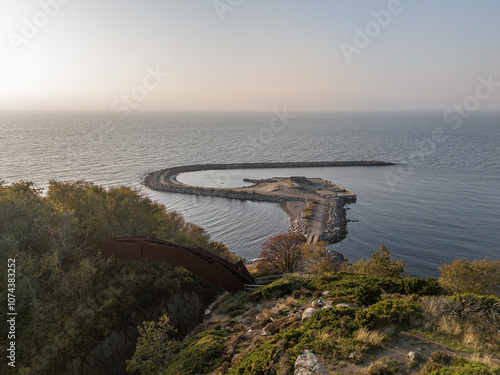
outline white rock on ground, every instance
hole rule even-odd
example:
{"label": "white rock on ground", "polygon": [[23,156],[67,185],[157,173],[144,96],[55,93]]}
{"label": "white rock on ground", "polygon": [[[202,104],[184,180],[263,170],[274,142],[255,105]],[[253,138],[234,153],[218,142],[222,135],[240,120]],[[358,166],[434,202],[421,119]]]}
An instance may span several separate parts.
{"label": "white rock on ground", "polygon": [[295,370],[294,375],[327,375],[325,371],[319,362],[316,356],[308,350],[305,350],[302,354],[298,356],[295,365]]}
{"label": "white rock on ground", "polygon": [[316,308],[311,307],[304,310],[304,311],[302,315],[302,322],[306,319],[311,317],[318,309]]}
{"label": "white rock on ground", "polygon": [[411,362],[415,362],[420,360],[421,358],[421,356],[419,352],[417,351],[410,351],[407,356]]}

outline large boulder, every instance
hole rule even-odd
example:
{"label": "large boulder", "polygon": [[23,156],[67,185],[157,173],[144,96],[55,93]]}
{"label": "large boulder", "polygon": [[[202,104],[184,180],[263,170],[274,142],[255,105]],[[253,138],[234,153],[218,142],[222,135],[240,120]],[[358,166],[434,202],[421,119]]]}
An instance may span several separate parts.
{"label": "large boulder", "polygon": [[304,312],[302,314],[302,322],[308,318],[309,318],[319,309],[311,307],[304,310]]}
{"label": "large boulder", "polygon": [[338,265],[342,265],[345,261],[345,259],[343,255],[341,253],[331,249],[327,248],[326,252],[325,252],[328,259],[332,262]]}
{"label": "large boulder", "polygon": [[327,375],[325,371],[319,362],[317,357],[312,353],[308,350],[305,350],[302,354],[298,356],[295,365],[295,370],[294,375]]}

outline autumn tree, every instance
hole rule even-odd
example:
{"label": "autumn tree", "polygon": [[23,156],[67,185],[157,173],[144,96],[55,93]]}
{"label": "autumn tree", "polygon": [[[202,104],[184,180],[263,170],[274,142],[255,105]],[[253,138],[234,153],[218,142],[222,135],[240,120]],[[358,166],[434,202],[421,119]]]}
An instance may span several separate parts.
{"label": "autumn tree", "polygon": [[500,296],[500,260],[489,261],[487,258],[479,261],[475,260],[471,262],[466,260],[460,259],[455,260],[451,263],[438,268],[441,275],[439,279],[439,283],[443,288],[452,292],[463,293],[471,293]]}
{"label": "autumn tree", "polygon": [[284,273],[293,273],[301,266],[302,256],[301,246],[304,242],[304,238],[302,235],[294,233],[284,233],[272,237],[262,245],[262,250],[260,257],[264,263],[271,266],[271,267],[275,272]]}

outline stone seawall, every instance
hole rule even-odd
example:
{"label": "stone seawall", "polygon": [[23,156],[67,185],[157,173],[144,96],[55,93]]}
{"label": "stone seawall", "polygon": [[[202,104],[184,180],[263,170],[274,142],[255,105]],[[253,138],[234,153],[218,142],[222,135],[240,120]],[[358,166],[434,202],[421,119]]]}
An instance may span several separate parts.
{"label": "stone seawall", "polygon": [[373,161],[328,161],[306,162],[280,162],[258,163],[207,164],[192,165],[175,167],[165,169],[148,173],[144,181],[144,185],[153,190],[185,194],[211,196],[244,200],[264,201],[269,202],[282,203],[287,201],[300,200],[304,199],[294,197],[274,195],[265,195],[248,192],[237,192],[226,189],[218,189],[188,186],[180,183],[176,180],[176,176],[181,173],[206,170],[247,169],[284,168],[336,167],[369,166],[389,166],[394,165],[393,163],[371,160]]}
{"label": "stone seawall", "polygon": [[209,170],[243,169],[255,169],[278,168],[300,168],[323,167],[341,167],[364,166],[392,166],[394,163],[371,160],[373,161],[327,161],[305,162],[280,162],[258,163],[241,163],[219,164],[203,164],[174,167],[150,173],[145,179],[144,183],[148,188],[155,189],[147,185],[152,181],[148,178],[151,174],[155,174],[159,172],[159,175],[163,175],[164,180],[181,173],[198,171]]}
{"label": "stone seawall", "polygon": [[320,236],[320,241],[326,241],[331,244],[336,243],[342,241],[346,237],[348,232],[347,227],[347,211],[344,205],[350,203],[345,201],[345,199],[340,198],[336,198],[331,201],[328,213],[327,227],[323,235]]}
{"label": "stone seawall", "polygon": [[[144,182],[145,186],[153,190],[184,194],[208,196],[244,200],[261,201],[279,203],[290,201],[298,201],[303,200],[302,198],[277,195],[266,195],[249,192],[240,192],[231,190],[212,188],[197,187],[172,183],[168,181],[164,171],[157,171],[148,174]],[[165,180],[165,182],[161,182],[161,178]]]}

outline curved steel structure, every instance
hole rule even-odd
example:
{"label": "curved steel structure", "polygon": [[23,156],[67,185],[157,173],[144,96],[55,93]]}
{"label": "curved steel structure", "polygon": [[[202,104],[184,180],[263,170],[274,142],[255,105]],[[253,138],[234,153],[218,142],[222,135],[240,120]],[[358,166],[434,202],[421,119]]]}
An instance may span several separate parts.
{"label": "curved steel structure", "polygon": [[214,285],[221,287],[227,291],[232,292],[236,292],[245,288],[245,284],[257,284],[246,268],[242,261],[236,263],[232,263],[225,259],[200,247],[191,247],[159,239],[152,235],[150,236],[143,236],[116,238],[106,241],[102,241],[94,243],[94,251],[101,250],[103,255],[110,256],[126,260],[135,260],[148,259],[175,265],[180,266],[186,269]]}

